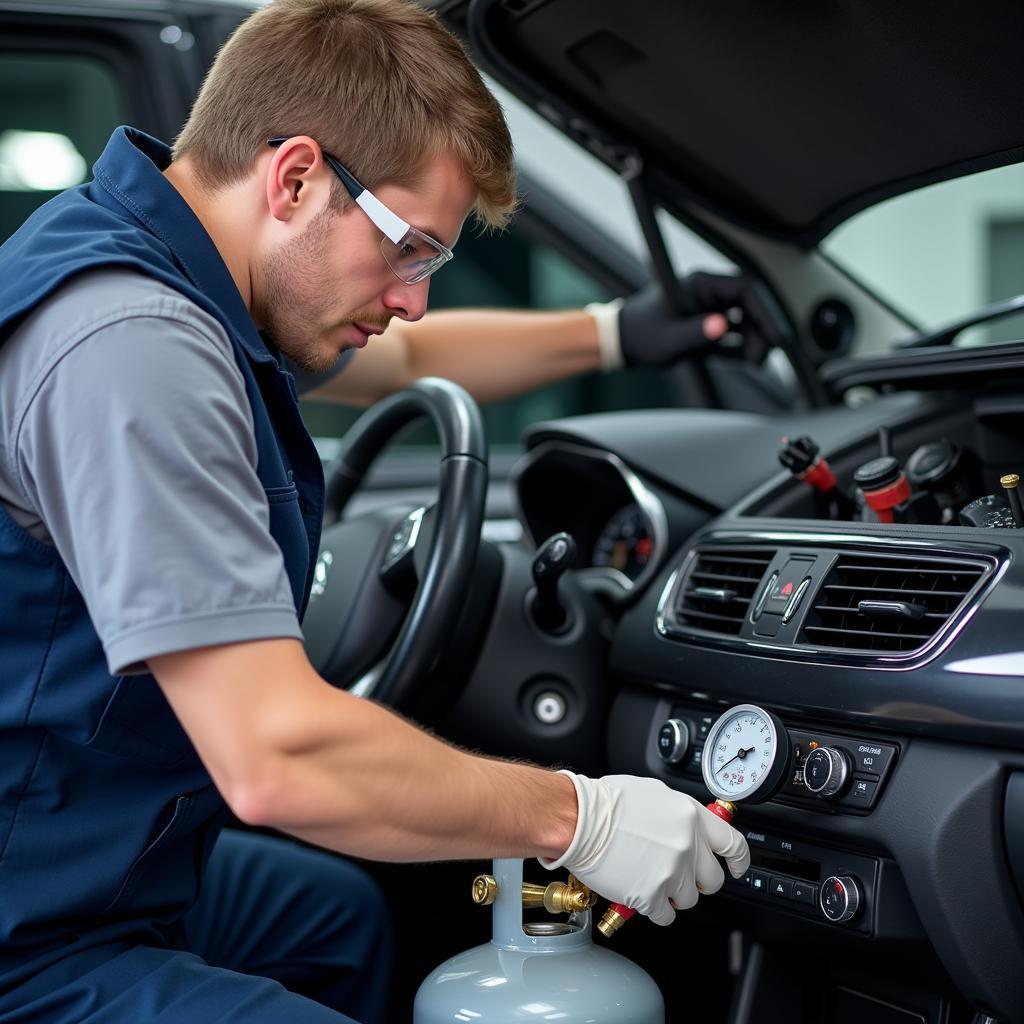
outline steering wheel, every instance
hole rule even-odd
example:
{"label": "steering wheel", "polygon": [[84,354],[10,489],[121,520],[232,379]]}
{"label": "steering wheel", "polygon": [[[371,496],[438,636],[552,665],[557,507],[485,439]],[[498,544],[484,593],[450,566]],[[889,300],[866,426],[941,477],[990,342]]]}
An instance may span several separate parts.
{"label": "steering wheel", "polygon": [[[344,451],[327,470],[324,529],[310,599],[303,625],[307,653],[320,674],[336,685],[397,705],[407,702],[430,671],[452,633],[465,601],[479,546],[488,480],[486,435],[478,406],[464,388],[442,378],[426,378],[372,406],[351,428],[344,438]],[[348,520],[339,518],[373,462],[400,429],[423,416],[431,417],[439,435],[441,451],[438,498],[432,507],[377,510]]]}

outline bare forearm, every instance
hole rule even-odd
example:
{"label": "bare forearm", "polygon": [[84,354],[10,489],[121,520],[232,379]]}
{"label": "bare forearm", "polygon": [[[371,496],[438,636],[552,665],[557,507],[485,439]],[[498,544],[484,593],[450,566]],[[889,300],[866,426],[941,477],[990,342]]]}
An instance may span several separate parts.
{"label": "bare forearm", "polygon": [[480,402],[498,401],[598,368],[600,360],[595,321],[585,311],[539,312],[495,310],[461,310],[432,313],[417,323],[393,322],[382,337],[371,339],[369,348],[358,353],[348,368],[317,390],[309,397],[366,405],[425,376],[442,376],[460,383]]}
{"label": "bare forearm", "polygon": [[315,673],[297,640],[268,640],[209,648],[151,659],[150,666],[219,789],[237,815],[250,824],[274,827],[334,850],[384,860],[405,860],[508,856],[559,856],[571,841],[576,820],[576,794],[568,778],[533,766],[492,760],[465,753],[433,737],[384,708],[331,687]]}
{"label": "bare forearm", "polygon": [[417,324],[410,325],[410,367],[414,377],[436,375],[456,380],[481,402],[501,400],[597,368],[599,361],[595,324],[592,317],[581,311],[555,312],[529,312],[443,311]]}
{"label": "bare forearm", "polygon": [[502,856],[559,856],[572,839],[576,813],[574,788],[564,776],[528,765],[498,761],[465,753],[434,738],[385,709],[331,689],[316,717],[300,726],[306,737],[302,748],[277,757],[260,822],[328,848],[373,859],[401,861]]}

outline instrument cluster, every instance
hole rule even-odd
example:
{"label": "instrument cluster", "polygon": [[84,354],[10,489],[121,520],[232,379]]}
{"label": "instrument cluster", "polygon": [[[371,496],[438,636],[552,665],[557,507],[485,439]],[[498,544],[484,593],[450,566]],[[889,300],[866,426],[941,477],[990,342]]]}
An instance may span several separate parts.
{"label": "instrument cluster", "polygon": [[660,500],[619,457],[601,450],[560,442],[547,442],[530,451],[513,473],[521,520],[528,537],[538,546],[551,536],[564,530],[576,540],[577,554],[573,568],[582,579],[598,583],[612,596],[626,596],[648,580],[665,555],[668,531],[665,511]]}

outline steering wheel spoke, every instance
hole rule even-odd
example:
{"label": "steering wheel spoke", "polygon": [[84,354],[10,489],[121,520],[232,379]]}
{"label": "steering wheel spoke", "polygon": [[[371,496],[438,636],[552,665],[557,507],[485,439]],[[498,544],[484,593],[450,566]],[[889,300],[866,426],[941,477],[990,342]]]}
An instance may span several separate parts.
{"label": "steering wheel spoke", "polygon": [[[302,624],[312,663],[325,677],[358,693],[396,704],[408,704],[436,664],[463,611],[477,559],[487,491],[487,448],[480,410],[462,387],[438,378],[424,378],[411,387],[376,404],[346,434],[344,452],[327,471],[325,529],[314,579],[317,593]],[[441,453],[437,504],[400,513],[379,511],[349,522],[340,516],[376,458],[401,428],[427,415],[438,429]]]}
{"label": "steering wheel spoke", "polygon": [[380,565],[379,574],[384,585],[393,593],[404,594],[410,587],[414,588],[418,581],[414,556],[426,513],[426,507],[420,507],[409,513],[397,526],[389,541]]}

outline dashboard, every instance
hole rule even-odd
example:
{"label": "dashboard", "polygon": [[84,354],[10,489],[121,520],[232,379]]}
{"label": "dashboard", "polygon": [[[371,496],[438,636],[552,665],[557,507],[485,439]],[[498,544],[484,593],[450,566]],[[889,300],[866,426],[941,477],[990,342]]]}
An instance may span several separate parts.
{"label": "dashboard", "polygon": [[[579,618],[578,636],[528,642],[521,607],[514,638],[499,614],[474,675],[486,674],[492,734],[482,727],[483,684],[469,681],[467,717],[478,743],[580,768],[649,775],[707,802],[701,766],[704,740],[723,710],[742,703],[762,706],[781,721],[793,752],[787,775],[769,801],[740,808],[737,822],[752,848],[748,877],[726,886],[715,910],[769,948],[814,950],[824,977],[809,1019],[946,1022],[968,1007],[1004,1021],[1024,1021],[1024,779],[1024,653],[1019,640],[1024,603],[1024,539],[1001,479],[1024,465],[1017,427],[1024,400],[935,391],[887,395],[858,409],[838,408],[777,420],[735,413],[670,411],[584,417],[536,425],[514,480],[523,527],[534,546],[563,529],[575,536],[580,554],[563,587]],[[867,502],[854,477],[862,466],[885,457],[926,474],[957,453],[957,480],[941,473],[896,494],[892,523]],[[784,438],[812,437],[843,494],[838,506],[778,462]],[[535,697],[556,695],[565,715],[551,725],[537,719]],[[784,954],[773,969],[803,991],[799,960]],[[528,576],[508,563],[504,585],[510,594],[529,589]],[[914,978],[894,966],[910,949],[921,964]],[[836,877],[851,885],[840,914],[834,915]],[[815,790],[810,783],[827,754],[831,782]],[[498,665],[515,645],[517,669]],[[981,498],[980,515],[961,515]]]}
{"label": "dashboard", "polygon": [[624,598],[646,583],[667,554],[668,534],[666,508],[660,499],[622,459],[610,452],[564,442],[549,442],[536,447],[519,465],[512,476],[524,530],[535,545],[561,530],[573,534],[578,550],[573,569],[605,587],[607,594]]}

